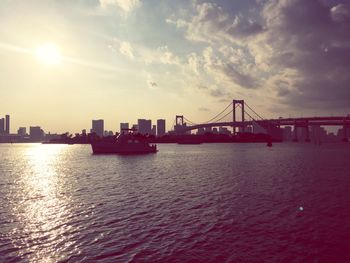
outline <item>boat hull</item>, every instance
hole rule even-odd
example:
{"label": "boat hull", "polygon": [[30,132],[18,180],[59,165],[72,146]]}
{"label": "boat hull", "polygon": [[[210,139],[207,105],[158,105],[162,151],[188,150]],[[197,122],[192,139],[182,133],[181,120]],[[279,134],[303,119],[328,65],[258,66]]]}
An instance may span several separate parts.
{"label": "boat hull", "polygon": [[93,143],[91,144],[93,153],[96,154],[141,154],[156,153],[157,151],[156,145],[152,145],[144,144],[143,145],[135,144],[122,145],[114,143],[100,142],[96,142],[98,143]]}

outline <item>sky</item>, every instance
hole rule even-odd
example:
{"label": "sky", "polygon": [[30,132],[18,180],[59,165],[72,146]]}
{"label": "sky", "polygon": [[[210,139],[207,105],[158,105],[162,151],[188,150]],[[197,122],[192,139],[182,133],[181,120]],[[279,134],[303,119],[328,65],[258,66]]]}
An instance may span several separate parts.
{"label": "sky", "polygon": [[216,1],[150,0],[0,0],[0,117],[11,114],[11,132],[16,132],[18,127],[40,126],[47,132],[79,132],[83,129],[91,129],[91,119],[105,119],[105,129],[118,131],[120,122],[136,123],[138,118],[153,119],[166,118],[168,130],[177,115],[182,115],[196,123],[205,122],[222,110],[234,99],[244,99],[259,115],[268,118],[350,114],[350,2],[346,0],[222,0]]}

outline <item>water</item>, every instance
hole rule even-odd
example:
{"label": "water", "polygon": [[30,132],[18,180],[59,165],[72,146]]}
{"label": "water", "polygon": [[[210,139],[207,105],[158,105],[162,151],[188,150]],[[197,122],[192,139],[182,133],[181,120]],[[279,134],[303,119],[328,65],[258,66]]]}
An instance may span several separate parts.
{"label": "water", "polygon": [[271,148],[258,144],[159,145],[160,151],[156,154],[140,156],[92,155],[90,145],[1,144],[0,149],[0,262],[126,262],[350,262],[350,144],[315,145],[297,144],[276,144]]}

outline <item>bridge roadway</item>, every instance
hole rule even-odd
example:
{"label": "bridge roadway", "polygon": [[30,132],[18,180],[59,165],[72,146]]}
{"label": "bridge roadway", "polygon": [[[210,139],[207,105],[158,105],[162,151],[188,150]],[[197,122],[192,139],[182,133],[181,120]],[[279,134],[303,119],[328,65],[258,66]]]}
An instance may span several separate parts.
{"label": "bridge roadway", "polygon": [[281,126],[294,126],[298,127],[317,126],[343,126],[350,127],[350,116],[332,116],[330,117],[311,117],[289,118],[284,118],[272,119],[260,120],[248,121],[240,122],[242,121],[230,122],[225,122],[211,123],[199,124],[185,127],[180,130],[185,131],[195,130],[201,128],[212,127],[227,126],[244,127],[255,124],[258,124],[266,129],[269,124],[276,127]]}

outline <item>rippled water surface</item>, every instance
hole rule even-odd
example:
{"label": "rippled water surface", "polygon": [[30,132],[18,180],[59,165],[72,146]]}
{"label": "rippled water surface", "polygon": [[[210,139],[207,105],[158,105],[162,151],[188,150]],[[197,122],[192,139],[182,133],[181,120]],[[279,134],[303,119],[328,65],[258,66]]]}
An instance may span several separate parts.
{"label": "rippled water surface", "polygon": [[241,144],[159,145],[160,151],[156,154],[138,156],[92,155],[88,145],[0,144],[0,262],[135,262],[350,262],[350,145],[345,143],[319,146],[300,144],[275,144],[271,149],[262,144]]}

